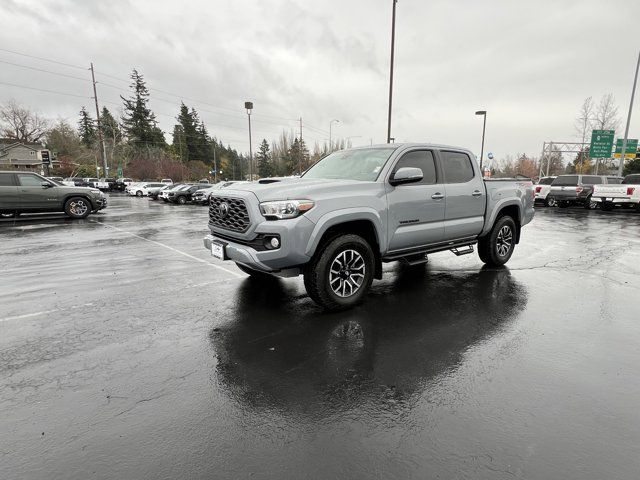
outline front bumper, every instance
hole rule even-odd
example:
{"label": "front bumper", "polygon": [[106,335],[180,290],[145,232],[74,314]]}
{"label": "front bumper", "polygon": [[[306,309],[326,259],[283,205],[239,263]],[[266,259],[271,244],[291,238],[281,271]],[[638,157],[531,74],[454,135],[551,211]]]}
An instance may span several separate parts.
{"label": "front bumper", "polygon": [[101,210],[107,207],[108,201],[106,196],[102,195],[102,196],[96,199],[96,198],[93,199],[94,203],[94,209],[97,210]]}
{"label": "front bumper", "polygon": [[[211,235],[205,236],[203,240],[204,246],[211,253],[211,245],[214,240],[224,244],[227,259],[236,262],[241,263],[251,268],[267,272],[274,273],[297,268],[310,261],[310,257],[304,253],[315,224],[305,217],[301,216],[294,219],[261,222],[253,229],[252,238],[232,240],[229,230],[217,237],[214,227]],[[261,234],[266,235],[278,235],[282,244],[276,249],[259,251],[247,244]]]}

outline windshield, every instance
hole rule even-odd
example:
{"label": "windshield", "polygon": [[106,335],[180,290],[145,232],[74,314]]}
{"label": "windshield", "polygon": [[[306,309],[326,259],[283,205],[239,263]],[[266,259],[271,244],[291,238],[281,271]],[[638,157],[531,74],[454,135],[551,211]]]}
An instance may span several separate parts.
{"label": "windshield", "polygon": [[335,179],[369,181],[375,181],[382,168],[391,155],[395,148],[377,148],[345,150],[332,153],[318,162],[307,171],[303,176],[304,178],[323,179]]}

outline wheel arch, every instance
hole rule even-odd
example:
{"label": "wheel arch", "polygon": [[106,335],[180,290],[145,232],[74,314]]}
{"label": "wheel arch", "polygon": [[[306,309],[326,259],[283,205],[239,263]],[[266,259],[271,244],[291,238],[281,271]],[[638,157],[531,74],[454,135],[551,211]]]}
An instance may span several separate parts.
{"label": "wheel arch", "polygon": [[522,218],[522,211],[520,206],[516,201],[510,200],[506,200],[503,202],[498,204],[495,208],[491,218],[486,224],[482,236],[487,235],[493,228],[498,219],[504,216],[509,216],[513,219],[516,226],[516,244],[519,243],[521,230]]}
{"label": "wheel arch", "polygon": [[339,211],[325,216],[316,225],[308,242],[305,254],[311,257],[324,245],[337,236],[345,234],[355,234],[360,236],[366,240],[371,246],[374,253],[375,261],[375,273],[374,278],[380,279],[382,275],[382,252],[385,247],[386,239],[379,214],[373,210],[369,211],[355,210],[353,211]]}

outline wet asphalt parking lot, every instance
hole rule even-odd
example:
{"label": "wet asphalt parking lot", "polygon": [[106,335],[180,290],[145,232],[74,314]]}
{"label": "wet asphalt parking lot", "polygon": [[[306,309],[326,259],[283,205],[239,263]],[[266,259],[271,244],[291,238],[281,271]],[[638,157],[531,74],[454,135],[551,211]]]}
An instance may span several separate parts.
{"label": "wet asphalt parking lot", "polygon": [[54,216],[0,223],[0,479],[348,478],[637,479],[640,475],[640,214],[630,211],[607,212],[539,208],[506,269],[485,269],[475,254],[458,258],[447,252],[430,256],[429,265],[411,269],[386,263],[384,280],[375,281],[364,305],[350,311],[326,315],[305,294],[301,278],[258,283],[229,263],[219,264],[204,250],[201,239],[207,232],[205,207],[168,205],[143,199],[112,195],[108,209],[81,222]]}

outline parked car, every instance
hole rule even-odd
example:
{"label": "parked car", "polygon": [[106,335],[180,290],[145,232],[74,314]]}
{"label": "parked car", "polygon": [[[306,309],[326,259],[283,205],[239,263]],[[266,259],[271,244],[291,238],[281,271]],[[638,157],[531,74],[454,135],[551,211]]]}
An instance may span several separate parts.
{"label": "parked car", "polygon": [[554,176],[540,178],[534,189],[535,195],[535,201],[543,203],[546,206],[555,206],[555,201],[552,196],[552,198],[548,198],[548,194],[550,191],[551,185],[553,181],[556,177]]}
{"label": "parked car", "polygon": [[62,177],[44,177],[48,180],[64,185],[64,178]]}
{"label": "parked car", "polygon": [[300,178],[270,179],[225,188],[211,195],[208,225],[211,233],[203,239],[204,245],[216,259],[233,261],[244,272],[259,280],[271,274],[286,277],[303,274],[305,286],[310,297],[325,309],[336,310],[352,307],[364,298],[374,278],[382,278],[382,262],[402,261],[413,265],[426,262],[427,254],[448,250],[457,255],[472,254],[477,243],[480,259],[486,264],[495,266],[507,263],[520,239],[522,227],[531,221],[535,213],[533,183],[527,179],[484,179],[472,152],[462,148],[425,144],[394,144],[333,152],[309,168]]}
{"label": "parked car", "polygon": [[95,178],[86,178],[82,179],[87,183],[87,185],[91,187],[96,188],[102,191],[108,191],[109,187],[108,183],[100,180],[101,179]]}
{"label": "parked car", "polygon": [[602,210],[606,211],[610,211],[616,206],[625,206],[634,207],[640,212],[640,174],[631,174],[624,177],[620,184],[614,185],[610,184],[602,185],[595,185],[592,197],[594,202],[597,202]]}
{"label": "parked car", "polygon": [[163,186],[161,187],[157,187],[149,188],[147,193],[148,197],[152,199],[153,200],[158,200],[159,195],[162,191],[174,188],[174,184],[163,184]]}
{"label": "parked car", "polygon": [[161,183],[166,184],[172,184],[174,183],[172,179],[170,179],[166,178],[168,179],[161,179]]}
{"label": "parked car", "polygon": [[118,178],[116,181],[116,186],[115,190],[122,192],[124,192],[127,186],[134,182],[131,178]]}
{"label": "parked car", "polygon": [[168,191],[167,200],[172,203],[177,203],[182,205],[192,201],[192,197],[195,192],[204,186],[201,184],[196,184],[194,185],[187,185],[183,188],[178,190],[172,190]]}
{"label": "parked car", "polygon": [[68,177],[63,180],[63,184],[67,186],[89,187],[91,186],[83,179],[78,177]]}
{"label": "parked car", "polygon": [[107,207],[107,198],[100,190],[93,188],[70,186],[49,180],[35,173],[15,171],[2,171],[0,175],[0,214],[18,215],[22,213],[64,212],[70,217],[80,219],[85,218],[91,213]]}
{"label": "parked car", "polygon": [[215,185],[197,190],[192,196],[192,202],[196,204],[204,205],[209,203],[210,195],[215,191],[229,186],[235,184],[247,183],[248,182],[232,181],[221,181]]}
{"label": "parked car", "polygon": [[587,209],[592,209],[597,207],[598,203],[593,200],[592,195],[594,189],[594,185],[607,184],[610,178],[614,181],[615,177],[592,175],[571,174],[573,175],[561,175],[554,179],[551,185],[551,189],[548,196],[550,202],[555,202],[559,208],[565,208],[571,205],[581,205]]}
{"label": "parked car", "polygon": [[147,196],[150,188],[158,188],[165,187],[166,184],[156,182],[154,183],[148,182],[150,183],[141,182],[143,183],[134,184],[130,185],[127,190],[129,195],[134,196],[140,197]]}
{"label": "parked car", "polygon": [[191,185],[183,184],[179,184],[171,186],[168,188],[161,190],[159,196],[157,197],[165,202],[168,202],[168,196],[170,192],[177,191],[181,189],[184,189],[189,187]]}
{"label": "parked car", "polygon": [[116,179],[114,178],[101,178],[100,180],[108,184],[108,189],[109,191],[113,191],[117,189],[116,187],[117,187]]}

